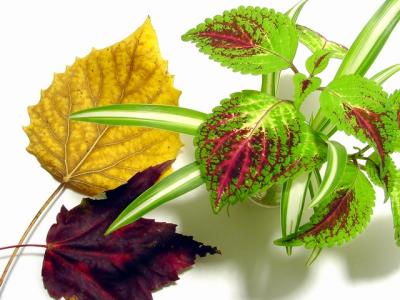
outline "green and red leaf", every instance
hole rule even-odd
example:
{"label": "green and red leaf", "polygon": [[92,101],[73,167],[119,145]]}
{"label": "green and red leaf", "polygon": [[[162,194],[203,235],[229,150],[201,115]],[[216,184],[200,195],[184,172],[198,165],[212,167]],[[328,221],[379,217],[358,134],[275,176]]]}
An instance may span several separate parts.
{"label": "green and red leaf", "polygon": [[304,101],[310,94],[318,89],[321,85],[321,79],[317,77],[308,77],[302,73],[298,73],[293,76],[294,89],[295,87],[294,96],[294,105],[295,105],[297,109],[299,109]]}
{"label": "green and red leaf", "polygon": [[62,298],[84,300],[152,300],[152,291],[161,288],[179,279],[178,274],[195,263],[196,256],[203,256],[216,253],[216,249],[194,241],[192,237],[182,235],[175,233],[176,225],[167,223],[162,223],[149,219],[142,219],[105,237],[104,232],[114,219],[128,203],[154,184],[161,174],[172,162],[168,162],[159,166],[150,168],[134,176],[127,184],[107,193],[107,199],[99,201],[84,200],[81,204],[69,210],[63,207],[57,217],[57,223],[50,228],[47,238],[47,248],[43,262],[42,273],[44,284],[51,297],[58,299]]}
{"label": "green and red leaf", "polygon": [[202,174],[211,193],[212,206],[215,212],[219,212],[223,206],[247,199],[258,192],[266,190],[276,183],[282,183],[290,177],[302,170],[311,170],[321,163],[326,154],[326,146],[320,138],[315,135],[291,102],[280,100],[256,91],[245,91],[231,95],[231,98],[222,101],[220,106],[214,109],[213,114],[200,126],[199,135],[195,138],[196,150],[196,158],[200,166]]}
{"label": "green and red leaf", "polygon": [[328,65],[330,59],[333,55],[333,52],[329,50],[323,49],[319,50],[318,50],[309,57],[306,62],[306,66],[307,70],[311,76],[317,75],[318,74],[324,71]]}
{"label": "green and red leaf", "polygon": [[368,180],[358,167],[352,164],[349,164],[343,177],[342,181],[336,190],[322,201],[314,210],[314,214],[310,217],[310,222],[300,227],[296,233],[275,241],[275,244],[283,246],[299,246],[303,245],[307,248],[319,248],[330,247],[344,243],[349,241],[362,231],[363,231],[369,222],[373,209],[375,197],[374,189]]}
{"label": "green and red leaf", "polygon": [[382,162],[384,162],[386,155],[399,149],[400,147],[400,133],[399,126],[397,122],[397,113],[390,104],[396,100],[389,101],[388,96],[378,84],[373,81],[357,75],[347,75],[334,80],[322,93],[320,99],[321,109],[326,116],[336,125],[338,129],[356,137],[363,142],[367,142],[376,149]]}
{"label": "green and red leaf", "polygon": [[296,28],[294,24],[289,17],[269,9],[256,7],[242,7],[228,11],[226,11],[222,14],[206,20],[195,28],[188,31],[182,38],[185,41],[190,41],[195,43],[200,51],[210,56],[210,58],[236,71],[253,74],[266,74],[290,68],[298,46],[298,36]]}

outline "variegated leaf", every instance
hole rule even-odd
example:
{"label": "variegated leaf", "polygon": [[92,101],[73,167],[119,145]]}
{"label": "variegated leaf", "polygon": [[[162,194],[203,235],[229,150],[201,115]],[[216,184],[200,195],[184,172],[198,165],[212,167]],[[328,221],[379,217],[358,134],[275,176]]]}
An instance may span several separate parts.
{"label": "variegated leaf", "polygon": [[374,189],[368,180],[358,167],[353,164],[349,164],[343,177],[342,181],[334,193],[333,193],[316,207],[313,214],[308,223],[300,227],[298,232],[287,237],[275,241],[275,244],[285,246],[299,246],[303,245],[307,248],[315,248],[320,249],[342,244],[349,241],[362,231],[363,231],[369,222],[373,209],[375,197]]}
{"label": "variegated leaf", "polygon": [[384,162],[387,154],[400,149],[400,133],[398,121],[398,113],[392,103],[398,103],[395,98],[388,102],[388,95],[383,91],[381,86],[372,81],[357,75],[347,75],[336,79],[322,92],[320,99],[321,109],[326,116],[336,125],[338,129],[356,137],[363,142],[367,142],[376,149],[382,162]]}
{"label": "variegated leaf", "polygon": [[207,19],[196,27],[188,31],[182,38],[185,41],[190,41],[196,44],[200,51],[210,56],[210,58],[233,70],[248,74],[265,74],[286,69],[292,66],[292,62],[296,52],[298,44],[298,35],[295,25],[289,17],[270,9],[255,7],[242,7],[225,12],[221,15],[218,15],[211,19]]}
{"label": "variegated leaf", "polygon": [[274,184],[281,183],[302,170],[311,170],[321,163],[326,154],[326,145],[318,136],[314,134],[303,118],[296,110],[291,102],[277,99],[257,91],[244,91],[232,95],[231,98],[222,101],[220,106],[214,109],[213,114],[200,126],[199,135],[195,138],[196,150],[196,157],[211,194],[212,206],[215,212],[219,212],[224,205],[247,199],[258,192],[266,190]]}
{"label": "variegated leaf", "polygon": [[295,106],[299,109],[304,101],[311,93],[315,91],[320,87],[321,83],[321,79],[317,77],[308,77],[302,73],[298,73],[293,76],[293,81],[295,90],[294,95],[294,102]]}

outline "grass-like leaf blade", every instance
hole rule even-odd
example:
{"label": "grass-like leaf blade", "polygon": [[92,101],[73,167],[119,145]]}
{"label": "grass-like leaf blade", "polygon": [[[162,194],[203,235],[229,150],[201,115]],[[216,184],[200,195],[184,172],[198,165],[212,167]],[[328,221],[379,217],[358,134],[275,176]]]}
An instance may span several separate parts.
{"label": "grass-like leaf blade", "polygon": [[335,77],[350,74],[364,75],[370,67],[386,43],[386,42],[400,19],[400,1],[396,0],[386,0],[383,5],[379,8],[362,30],[357,38],[353,43],[342,63]]}
{"label": "grass-like leaf blade", "polygon": [[173,200],[182,195],[196,188],[204,183],[200,173],[199,167],[197,163],[192,163],[178,170],[161,180],[143,193],[130,204],[117,218],[110,226],[107,230],[106,234],[109,234],[137,220],[150,211],[169,201]]}
{"label": "grass-like leaf blade", "polygon": [[379,72],[370,78],[372,80],[381,85],[389,79],[394,75],[400,71],[400,64],[396,64],[394,65],[389,67]]}
{"label": "grass-like leaf blade", "polygon": [[286,15],[295,23],[296,23],[300,14],[302,10],[309,0],[301,0],[288,10],[285,14]]}
{"label": "grass-like leaf blade", "polygon": [[[294,179],[290,179],[284,183],[282,196],[281,203],[281,222],[282,236],[285,237],[290,234],[297,232],[300,224],[303,213],[304,205],[306,199],[311,173],[304,172],[295,178]],[[286,249],[287,254],[291,256],[292,247],[288,246]]]}
{"label": "grass-like leaf blade", "polygon": [[327,141],[328,146],[328,150],[327,167],[320,187],[316,194],[311,201],[310,208],[317,205],[332,193],[333,193],[336,188],[340,182],[345,171],[348,158],[347,157],[347,152],[344,146],[337,142],[333,141]]}
{"label": "grass-like leaf blade", "polygon": [[110,125],[119,125],[138,126],[162,129],[191,135],[195,135],[201,123],[207,118],[207,114],[197,111],[185,108],[172,106],[147,104],[119,104],[100,107],[81,111],[71,114],[70,118],[77,121],[93,122]]}

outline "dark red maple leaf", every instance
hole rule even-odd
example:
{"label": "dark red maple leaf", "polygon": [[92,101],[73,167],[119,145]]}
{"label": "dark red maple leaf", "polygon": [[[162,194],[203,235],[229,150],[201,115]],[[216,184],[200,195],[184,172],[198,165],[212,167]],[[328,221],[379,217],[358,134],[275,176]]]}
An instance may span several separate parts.
{"label": "dark red maple leaf", "polygon": [[153,184],[172,162],[167,162],[158,166],[150,168],[136,175],[126,184],[112,191],[107,192],[107,200],[93,201],[86,199],[81,204],[70,210],[63,207],[57,217],[57,223],[50,228],[47,238],[47,248],[44,259],[42,273],[44,284],[50,295],[58,299],[62,297],[83,300],[145,300],[152,299],[151,292],[179,279],[178,274],[193,264],[197,256],[202,256],[218,253],[217,249],[198,242],[191,237],[175,233],[176,225],[143,218],[134,223],[119,230],[108,236],[104,236],[105,231],[115,218],[130,202]]}

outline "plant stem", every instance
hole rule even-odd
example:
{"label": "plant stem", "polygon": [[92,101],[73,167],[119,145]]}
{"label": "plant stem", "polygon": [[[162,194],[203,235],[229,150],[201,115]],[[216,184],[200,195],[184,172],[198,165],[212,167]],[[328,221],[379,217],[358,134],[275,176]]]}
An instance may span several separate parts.
{"label": "plant stem", "polygon": [[296,66],[292,63],[290,67],[292,71],[296,74],[300,72],[299,71]]}
{"label": "plant stem", "polygon": [[[61,183],[42,206],[37,213],[30,223],[21,237],[18,243],[18,245],[22,245],[23,244],[34,227],[36,223],[44,212],[57,197],[57,196],[61,194],[65,188],[65,183]],[[18,253],[20,247],[15,247],[15,248],[9,259],[0,279],[0,288],[4,282],[9,271]]]}
{"label": "plant stem", "polygon": [[4,247],[0,247],[0,251],[3,250],[15,248],[32,247],[47,248],[47,245],[41,244],[20,244],[18,245],[13,245]]}
{"label": "plant stem", "polygon": [[262,75],[262,81],[261,92],[265,93],[272,96],[275,96],[276,93],[277,77],[276,73],[268,73],[270,74]]}

